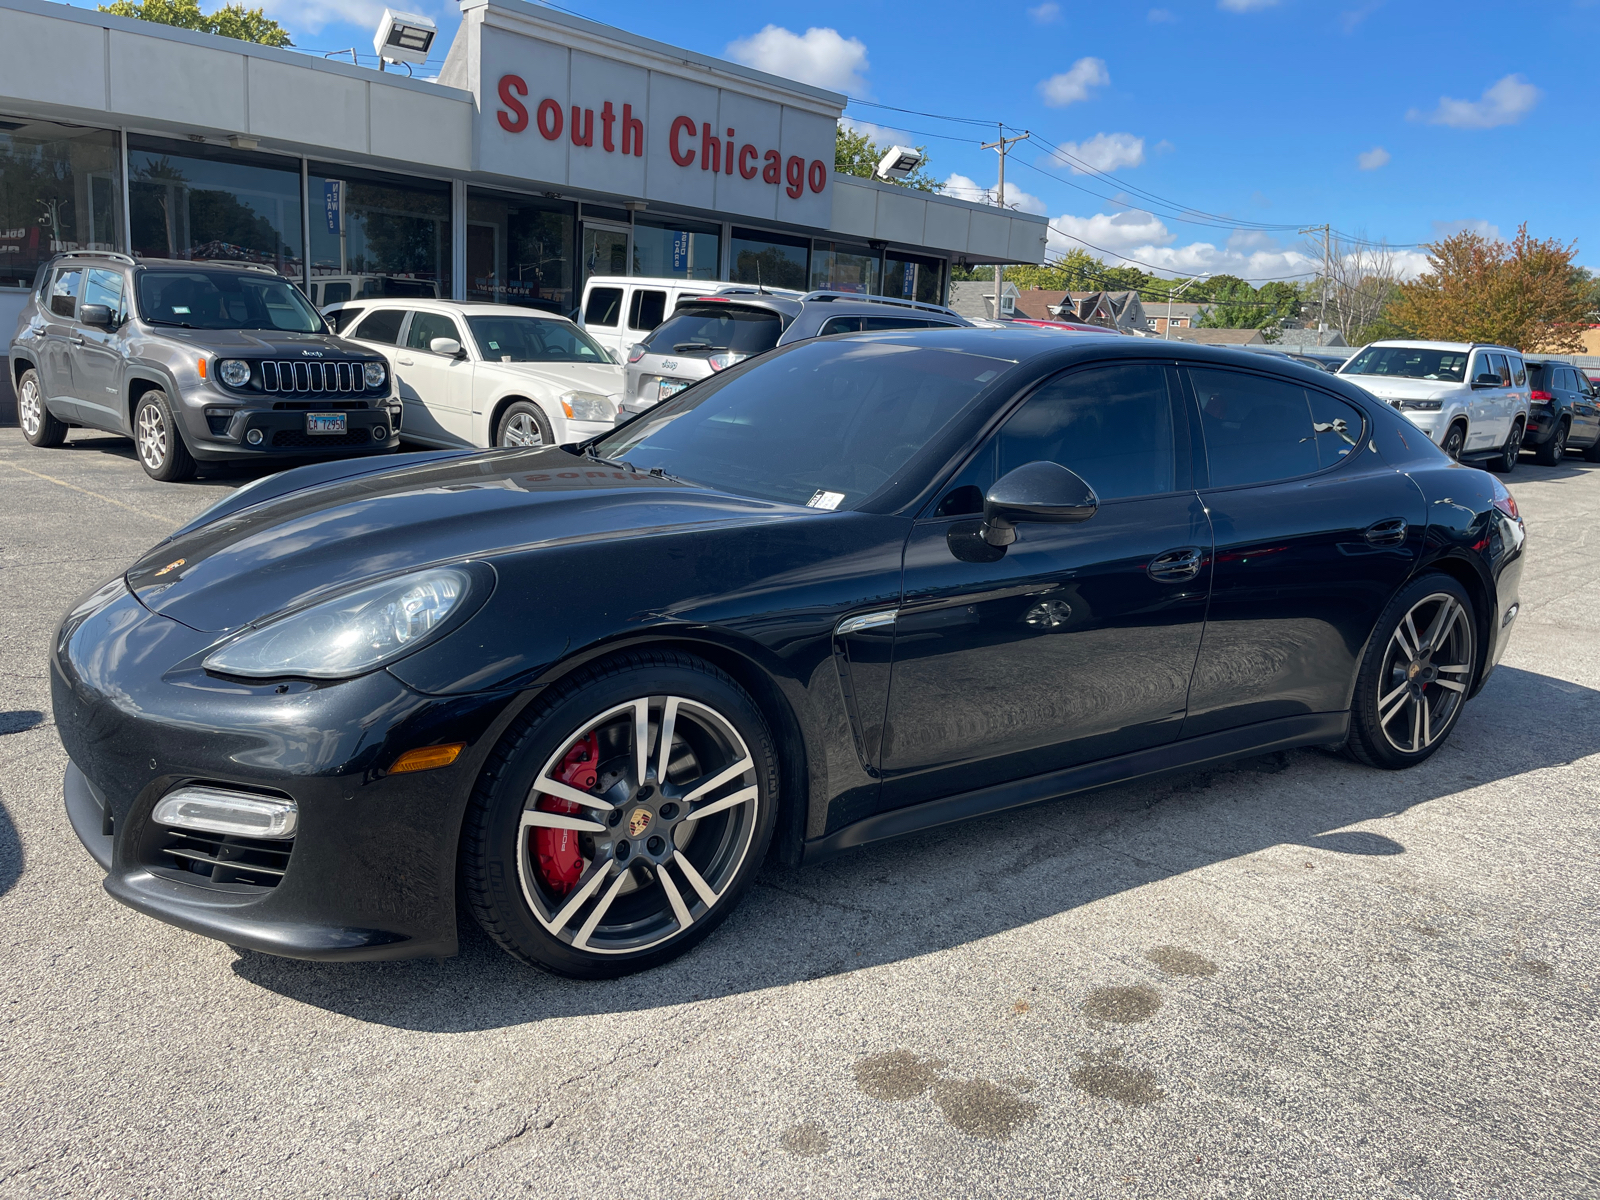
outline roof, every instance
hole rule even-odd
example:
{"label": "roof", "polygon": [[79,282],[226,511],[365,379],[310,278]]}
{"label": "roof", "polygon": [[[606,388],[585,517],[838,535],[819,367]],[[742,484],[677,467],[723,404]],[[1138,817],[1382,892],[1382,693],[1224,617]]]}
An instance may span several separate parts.
{"label": "roof", "polygon": [[1266,340],[1261,329],[1205,328],[1176,328],[1171,331],[1171,340],[1204,345],[1242,345],[1255,343],[1264,344]]}
{"label": "roof", "polygon": [[1388,339],[1368,343],[1369,346],[1426,349],[1442,349],[1466,352],[1476,348],[1483,348],[1507,351],[1511,353],[1522,354],[1517,349],[1493,343],[1470,343],[1437,341],[1416,339]]}
{"label": "roof", "polygon": [[320,310],[324,313],[373,306],[399,307],[408,309],[440,311],[465,315],[523,316],[572,323],[570,319],[558,313],[516,305],[477,301],[456,301],[421,297],[377,296],[356,298],[327,305]]}

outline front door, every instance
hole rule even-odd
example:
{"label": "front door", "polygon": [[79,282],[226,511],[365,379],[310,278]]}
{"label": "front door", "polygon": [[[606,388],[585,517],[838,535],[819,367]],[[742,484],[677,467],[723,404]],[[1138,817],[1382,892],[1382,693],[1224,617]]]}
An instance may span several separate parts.
{"label": "front door", "polygon": [[[894,808],[1154,745],[1177,738],[1205,617],[1212,535],[1203,508],[1190,486],[1189,434],[1173,368],[1140,363],[1099,366],[1057,376],[1025,401],[948,488],[936,513],[916,523],[906,550],[903,600],[895,625],[894,660],[882,751],[883,807]],[[1077,525],[1024,523],[1003,555],[985,551],[975,534],[983,491],[1001,474],[1038,459],[1064,464],[1090,482],[1101,502],[1096,515]]]}
{"label": "front door", "polygon": [[92,326],[80,323],[76,333],[83,343],[78,346],[73,368],[75,388],[84,418],[104,429],[131,433],[130,414],[120,399],[123,361],[121,325],[126,316],[123,274],[116,270],[95,268],[88,270],[83,288],[82,305],[105,305],[113,314],[113,327]]}
{"label": "front door", "polygon": [[1371,445],[1361,410],[1345,401],[1279,378],[1232,370],[1189,368],[1209,475],[1201,489],[1215,535],[1215,559],[1208,620],[1190,695],[1184,738],[1281,717],[1346,711],[1364,646],[1383,608],[1413,570],[1423,544],[1428,515],[1422,493],[1410,479],[1391,468]]}
{"label": "front door", "polygon": [[469,357],[440,354],[430,348],[435,339],[451,339],[466,347],[465,334],[454,318],[446,314],[418,310],[412,312],[403,345],[396,353],[397,376],[401,384],[404,403],[421,405],[437,425],[446,441],[463,445],[473,445],[471,408],[473,364]]}

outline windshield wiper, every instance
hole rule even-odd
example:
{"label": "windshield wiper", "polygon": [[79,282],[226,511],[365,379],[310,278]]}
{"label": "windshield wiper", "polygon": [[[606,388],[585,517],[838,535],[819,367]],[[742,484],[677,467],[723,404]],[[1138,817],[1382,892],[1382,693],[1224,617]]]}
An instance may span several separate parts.
{"label": "windshield wiper", "polygon": [[624,469],[631,473],[635,473],[635,469],[631,464],[624,461],[613,460],[600,456],[595,450],[592,442],[582,444],[582,452],[585,457],[598,463],[620,469]]}
{"label": "windshield wiper", "polygon": [[193,329],[199,328],[189,323],[172,321],[165,321],[157,319],[151,319],[147,322],[150,324]]}
{"label": "windshield wiper", "polygon": [[710,350],[715,348],[708,342],[694,341],[696,342],[688,342],[676,343],[673,348],[675,353],[687,353],[692,351],[705,350]]}

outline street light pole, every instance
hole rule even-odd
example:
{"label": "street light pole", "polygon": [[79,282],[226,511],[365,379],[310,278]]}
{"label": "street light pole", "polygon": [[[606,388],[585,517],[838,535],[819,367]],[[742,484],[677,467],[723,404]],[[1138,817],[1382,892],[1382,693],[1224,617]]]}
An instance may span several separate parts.
{"label": "street light pole", "polygon": [[1164,330],[1164,340],[1170,341],[1170,330],[1172,326],[1172,307],[1175,296],[1180,295],[1190,286],[1200,280],[1209,276],[1209,271],[1191,278],[1175,291],[1169,288],[1166,324]]}
{"label": "street light pole", "polygon": [[[1005,209],[1004,192],[1005,170],[1006,156],[1011,145],[1030,138],[1031,134],[1028,130],[1014,137],[1006,138],[1003,123],[999,128],[998,142],[981,145],[983,149],[995,148],[999,156],[999,170],[996,202],[999,207]],[[1003,265],[997,262],[994,268],[995,290],[994,319],[1002,320]]]}

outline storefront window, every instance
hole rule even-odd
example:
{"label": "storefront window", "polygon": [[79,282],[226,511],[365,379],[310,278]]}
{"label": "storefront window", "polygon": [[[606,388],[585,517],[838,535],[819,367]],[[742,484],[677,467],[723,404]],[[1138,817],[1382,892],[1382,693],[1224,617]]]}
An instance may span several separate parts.
{"label": "storefront window", "polygon": [[634,224],[633,275],[713,281],[719,277],[720,255],[720,234],[716,227],[685,222],[660,223],[639,221]]}
{"label": "storefront window", "polygon": [[36,121],[0,118],[0,288],[31,287],[38,265],[56,252],[75,250],[119,250],[122,243],[120,153],[115,132]]}
{"label": "storefront window", "polygon": [[299,279],[303,271],[300,166],[296,159],[130,135],[129,151],[131,227],[134,255],[142,257],[252,262],[270,266],[286,276]]}
{"label": "storefront window", "polygon": [[364,297],[449,297],[451,289],[451,199],[449,183],[313,162],[309,166],[308,199],[311,209],[311,299],[319,306]]}
{"label": "storefront window", "polygon": [[885,257],[881,294],[898,298],[937,304],[943,303],[943,260],[909,255],[889,250]]}
{"label": "storefront window", "polygon": [[810,245],[808,240],[735,227],[732,232],[731,251],[732,281],[801,290],[807,290]]}
{"label": "storefront window", "polygon": [[878,291],[877,280],[880,262],[876,253],[866,247],[829,242],[817,241],[811,260],[810,288],[873,294]]}
{"label": "storefront window", "polygon": [[567,314],[577,305],[573,284],[575,206],[506,192],[472,188],[467,191],[467,299],[521,305]]}

